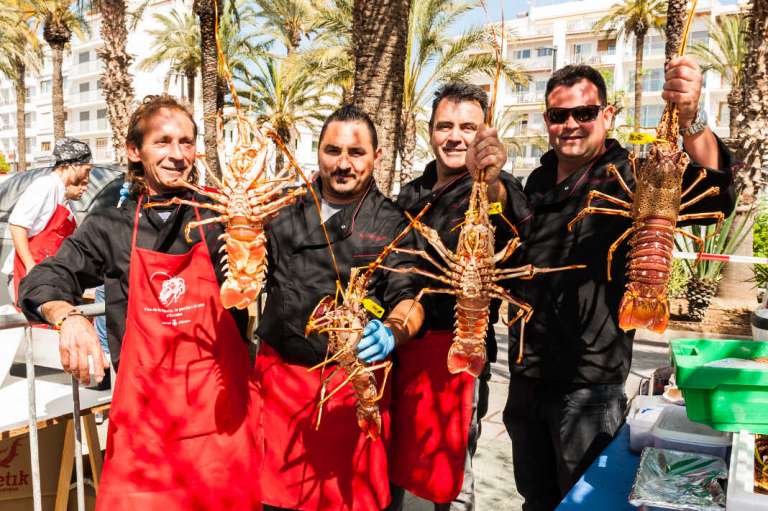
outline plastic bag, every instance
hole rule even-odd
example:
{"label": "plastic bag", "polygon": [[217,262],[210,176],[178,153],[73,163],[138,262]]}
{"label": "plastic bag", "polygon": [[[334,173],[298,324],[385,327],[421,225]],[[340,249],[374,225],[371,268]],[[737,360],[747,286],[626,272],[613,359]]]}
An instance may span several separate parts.
{"label": "plastic bag", "polygon": [[727,480],[728,471],[724,459],[709,455],[654,448],[645,448],[642,453],[636,477],[629,498],[630,504],[637,506],[643,505],[652,508],[693,511],[719,511],[725,509],[726,494],[719,480]]}

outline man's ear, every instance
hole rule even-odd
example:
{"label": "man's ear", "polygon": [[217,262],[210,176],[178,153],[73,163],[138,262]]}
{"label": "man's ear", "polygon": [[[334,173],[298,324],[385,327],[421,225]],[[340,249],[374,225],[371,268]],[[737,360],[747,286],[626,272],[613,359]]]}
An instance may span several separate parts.
{"label": "man's ear", "polygon": [[610,129],[611,123],[615,114],[615,107],[612,105],[607,105],[602,112],[602,116],[604,124],[605,129],[608,130]]}
{"label": "man's ear", "polygon": [[136,163],[141,161],[139,149],[135,145],[131,143],[126,143],[126,153],[129,161]]}
{"label": "man's ear", "polygon": [[382,147],[378,147],[375,152],[374,155],[374,168],[378,169],[383,155]]}

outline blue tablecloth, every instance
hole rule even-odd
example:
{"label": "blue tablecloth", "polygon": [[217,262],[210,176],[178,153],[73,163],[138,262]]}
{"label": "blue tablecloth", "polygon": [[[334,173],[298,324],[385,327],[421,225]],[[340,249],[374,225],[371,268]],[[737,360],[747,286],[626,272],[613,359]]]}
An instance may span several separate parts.
{"label": "blue tablecloth", "polygon": [[640,455],[629,451],[629,427],[625,424],[614,439],[593,463],[587,471],[571,489],[557,508],[557,511],[569,511],[573,510],[586,511],[637,511],[636,507],[628,504],[628,496],[631,489],[640,460]]}

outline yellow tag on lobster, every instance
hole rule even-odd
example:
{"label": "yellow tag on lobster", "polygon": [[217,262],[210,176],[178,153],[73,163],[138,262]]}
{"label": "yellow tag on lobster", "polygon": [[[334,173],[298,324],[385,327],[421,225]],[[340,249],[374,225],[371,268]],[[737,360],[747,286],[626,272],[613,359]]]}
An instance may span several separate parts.
{"label": "yellow tag on lobster", "polygon": [[494,215],[502,213],[503,208],[501,202],[494,202],[489,204],[488,214],[490,215]]}
{"label": "yellow tag on lobster", "polygon": [[364,308],[374,315],[375,317],[380,318],[384,315],[384,308],[371,299],[369,298],[364,298],[360,301]]}
{"label": "yellow tag on lobster", "polygon": [[658,140],[655,136],[650,134],[639,132],[633,132],[629,134],[628,142],[632,144],[637,144],[642,145],[654,142]]}

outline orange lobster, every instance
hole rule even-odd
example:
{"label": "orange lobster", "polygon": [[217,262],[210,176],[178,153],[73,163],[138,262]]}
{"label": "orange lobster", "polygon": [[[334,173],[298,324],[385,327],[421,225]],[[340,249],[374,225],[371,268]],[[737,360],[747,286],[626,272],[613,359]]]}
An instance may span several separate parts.
{"label": "orange lobster", "polygon": [[[607,171],[614,176],[632,203],[596,190],[589,191],[586,205],[568,225],[569,232],[576,223],[591,214],[617,215],[632,219],[634,223],[610,246],[607,257],[607,279],[611,281],[611,266],[613,253],[621,243],[631,235],[627,266],[628,284],[619,308],[619,326],[624,330],[646,328],[661,333],[666,330],[669,319],[667,288],[670,277],[675,234],[692,238],[703,251],[704,240],[676,226],[677,222],[706,219],[717,219],[717,226],[713,235],[717,233],[724,219],[723,212],[680,214],[685,209],[707,197],[719,194],[719,188],[713,186],[698,195],[682,202],[706,176],[706,170],[702,168],[690,186],[682,190],[683,175],[690,161],[689,157],[678,145],[678,112],[676,104],[667,103],[647,158],[637,170],[635,154],[630,154],[629,159],[636,186],[633,193],[613,164],[608,165]],[[624,209],[618,209],[592,206],[593,199],[602,199]],[[695,1],[681,40],[686,41],[695,8]],[[683,55],[685,43],[683,42],[678,55]]]}
{"label": "orange lobster", "polygon": [[[374,308],[376,304],[370,305],[367,297],[369,280],[395,246],[406,236],[420,216],[428,209],[429,204],[417,216],[367,267],[352,268],[348,285],[341,293],[342,303],[338,303],[336,298],[326,295],[318,304],[310,316],[305,331],[305,337],[312,332],[328,333],[328,354],[323,362],[309,369],[311,371],[334,362],[339,364],[324,381],[319,408],[317,425],[320,424],[322,406],[345,385],[351,382],[358,400],[356,413],[359,426],[369,439],[378,439],[381,429],[381,416],[378,404],[383,395],[389,373],[392,367],[392,362],[388,360],[370,366],[357,357],[357,346],[362,339],[362,332],[369,319],[368,308]],[[341,368],[347,372],[347,378],[329,393],[325,396],[325,385]],[[384,369],[383,382],[378,390],[374,371]],[[337,282],[338,291],[342,286]]]}
{"label": "orange lobster", "polygon": [[[476,377],[483,371],[487,359],[485,342],[489,320],[491,299],[496,298],[516,306],[518,310],[515,316],[505,324],[509,327],[522,317],[519,353],[517,363],[522,362],[525,323],[530,319],[533,311],[530,305],[514,298],[497,282],[514,278],[531,279],[535,274],[581,268],[585,265],[573,265],[556,268],[539,268],[529,265],[511,268],[496,268],[497,265],[507,260],[521,244],[520,237],[514,236],[500,252],[494,253],[495,240],[494,227],[490,221],[486,184],[481,179],[473,182],[468,209],[462,224],[457,247],[455,253],[445,246],[436,230],[420,222],[415,217],[412,221],[415,229],[422,234],[439,255],[443,262],[438,262],[425,251],[399,248],[392,250],[420,256],[440,271],[440,275],[418,268],[382,268],[398,272],[413,272],[446,284],[448,288],[423,288],[416,298],[417,303],[426,293],[442,293],[456,296],[456,322],[454,339],[448,353],[447,364],[449,371],[454,374],[465,371]],[[515,227],[509,224],[515,233]]]}

